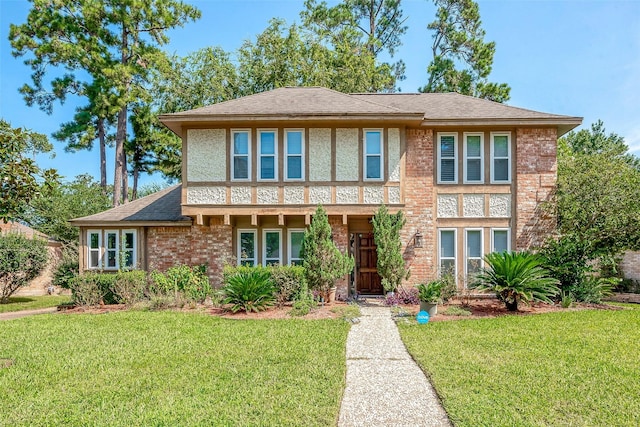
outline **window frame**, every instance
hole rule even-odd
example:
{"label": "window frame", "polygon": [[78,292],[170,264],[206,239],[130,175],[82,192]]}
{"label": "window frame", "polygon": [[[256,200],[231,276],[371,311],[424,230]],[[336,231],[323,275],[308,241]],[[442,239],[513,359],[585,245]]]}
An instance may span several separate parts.
{"label": "window frame", "polygon": [[[443,274],[442,267],[442,260],[453,260],[454,268],[453,274],[457,279],[458,270],[458,266],[457,229],[455,228],[438,228],[438,248],[437,252],[438,262],[438,268],[439,274]],[[454,246],[453,251],[454,255],[453,258],[449,257],[442,257],[442,232],[453,232],[454,240],[453,238]]]}
{"label": "window frame", "polygon": [[506,251],[509,252],[511,251],[511,229],[507,227],[493,227],[490,232],[491,234],[491,246],[490,248],[492,253],[497,252],[495,249],[495,231],[506,231],[507,235],[507,247]]}
{"label": "window frame", "polygon": [[[88,229],[86,233],[87,237],[87,264],[86,269],[94,270],[98,270],[102,269],[102,252],[103,248],[102,241],[102,230],[96,229]],[[98,234],[98,248],[92,248],[91,246],[91,234]],[[91,253],[97,251],[98,256],[96,261],[98,261],[96,266],[91,266]]]}
{"label": "window frame", "polygon": [[[464,261],[465,283],[467,282],[470,276],[469,269],[469,260],[479,260],[480,263],[478,267],[483,268],[484,246],[484,232],[483,228],[465,228],[464,243]],[[469,256],[469,244],[468,233],[471,232],[478,232],[480,236],[480,257],[473,257]]]}
{"label": "window frame", "polygon": [[[304,235],[305,229],[303,228],[296,228],[292,229],[287,229],[287,257],[288,265],[302,265],[303,258],[299,256],[295,258],[292,255],[292,233],[303,233]],[[299,264],[293,264],[294,261],[299,261]],[[301,249],[302,251],[302,246]]]}
{"label": "window frame", "polygon": [[[135,269],[137,266],[137,229],[122,229],[121,232],[120,248],[120,252],[132,252],[132,266],[125,266],[122,268],[126,268]],[[126,249],[124,246],[124,242],[126,242],[125,235],[130,232],[133,236],[133,245],[131,249]],[[123,262],[125,259],[123,257]]]}
{"label": "window frame", "polygon": [[[490,135],[491,140],[490,143],[490,157],[491,161],[490,170],[490,184],[511,184],[512,180],[512,153],[511,132],[505,131],[501,132],[491,132]],[[507,136],[507,157],[500,157],[496,158],[495,153],[495,136]],[[496,171],[495,162],[498,159],[507,159],[507,168],[508,180],[496,180],[495,177],[495,169]]]}
{"label": "window frame", "polygon": [[[383,129],[377,128],[364,128],[363,131],[363,181],[384,181],[385,177],[384,158],[384,152],[385,142]],[[380,154],[371,154],[367,153],[367,134],[370,132],[378,132],[380,135]],[[367,159],[370,157],[379,157],[379,163],[380,177],[375,178],[371,178],[367,177],[368,173],[368,164]]]}
{"label": "window frame", "polygon": [[[277,264],[278,265],[283,265],[282,258],[283,260],[282,246],[283,248],[282,235],[282,229],[274,229],[270,228],[268,229],[263,229],[262,232],[262,265],[265,266]],[[269,261],[267,258],[267,233],[278,233],[278,250],[279,256],[277,262]],[[275,258],[270,258],[272,260]]]}
{"label": "window frame", "polygon": [[[251,181],[252,177],[252,146],[251,129],[231,129],[230,153],[231,159],[230,158],[231,181],[244,182]],[[236,154],[234,148],[235,148],[234,141],[235,140],[234,135],[241,133],[247,133],[247,143],[248,145],[247,150],[247,154]],[[247,178],[236,178],[235,175],[235,161],[234,161],[236,157],[244,157],[247,156]]]}
{"label": "window frame", "polygon": [[[458,182],[458,132],[437,132],[437,184],[457,184]],[[454,154],[453,158],[454,164],[454,176],[452,181],[442,181],[442,161],[441,138],[446,136],[453,136],[454,140]],[[445,159],[452,159],[449,157],[445,157]]]}
{"label": "window frame", "polygon": [[[284,181],[305,181],[305,130],[300,128],[285,128],[284,131],[284,174]],[[301,136],[301,154],[290,154],[288,145],[288,132],[300,132]],[[289,178],[288,161],[289,157],[300,157],[301,161],[301,178]]]}
{"label": "window frame", "polygon": [[[278,181],[278,129],[262,128],[257,130],[257,141],[258,145],[257,150],[257,181],[264,182],[271,182]],[[274,137],[274,153],[270,154],[262,154],[262,134],[273,133]],[[273,157],[274,178],[262,178],[262,159],[266,157]]]}
{"label": "window frame", "polygon": [[[463,137],[463,184],[484,184],[484,132],[464,132]],[[468,154],[467,141],[468,136],[480,136],[480,157],[475,157],[469,158]],[[480,160],[480,180],[470,180],[468,177],[469,168],[468,167],[468,161],[473,159],[474,160]]]}
{"label": "window frame", "polygon": [[[104,255],[103,270],[119,270],[120,237],[120,230],[116,229],[105,229],[104,232]],[[115,248],[108,248],[109,240],[109,235],[115,235],[116,238],[115,243]],[[115,251],[114,257],[115,261],[115,266],[108,266],[109,257],[109,253]]]}
{"label": "window frame", "polygon": [[[242,243],[241,235],[244,233],[249,233],[253,234],[254,250],[253,249],[254,255],[251,259],[253,262],[252,266],[258,266],[258,236],[257,229],[237,229],[237,243],[236,250],[237,264],[238,266],[243,265],[242,263],[243,259],[241,255]],[[243,260],[247,260],[250,258],[246,258]]]}

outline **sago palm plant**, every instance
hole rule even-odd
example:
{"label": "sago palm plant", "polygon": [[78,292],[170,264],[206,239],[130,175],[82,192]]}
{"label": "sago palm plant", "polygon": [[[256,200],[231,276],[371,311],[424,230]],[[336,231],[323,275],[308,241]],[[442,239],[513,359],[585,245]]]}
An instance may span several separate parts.
{"label": "sago palm plant", "polygon": [[261,269],[247,271],[240,271],[226,279],[227,282],[223,289],[224,297],[225,295],[224,304],[231,304],[231,311],[235,313],[241,310],[247,312],[264,310],[274,304],[275,300],[275,287],[268,271]]}
{"label": "sago palm plant", "polygon": [[507,309],[511,311],[517,311],[519,301],[527,303],[537,301],[552,303],[551,298],[559,293],[558,281],[550,276],[548,271],[543,267],[543,260],[538,255],[526,252],[496,252],[486,255],[484,259],[488,266],[477,275],[470,286],[478,290],[494,292],[499,299],[505,303]]}

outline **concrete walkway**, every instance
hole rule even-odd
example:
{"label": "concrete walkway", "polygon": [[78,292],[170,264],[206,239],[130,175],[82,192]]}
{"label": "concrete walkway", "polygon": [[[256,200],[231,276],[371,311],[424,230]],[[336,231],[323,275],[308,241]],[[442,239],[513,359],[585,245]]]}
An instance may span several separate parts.
{"label": "concrete walkway", "polygon": [[33,315],[44,314],[57,313],[57,307],[50,307],[46,308],[39,309],[18,311],[12,312],[0,313],[0,320],[10,320]]}
{"label": "concrete walkway", "polygon": [[360,323],[353,325],[348,335],[346,352],[347,360],[346,387],[342,402],[338,427],[357,426],[452,426],[434,390],[424,374],[408,353],[401,340],[397,327],[391,317],[390,308],[378,306],[361,306],[362,315]]}

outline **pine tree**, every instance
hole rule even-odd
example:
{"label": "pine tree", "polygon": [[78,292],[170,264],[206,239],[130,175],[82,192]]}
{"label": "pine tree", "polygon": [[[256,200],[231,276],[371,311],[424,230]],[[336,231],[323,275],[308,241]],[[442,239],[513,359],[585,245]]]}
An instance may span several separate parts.
{"label": "pine tree", "polygon": [[382,204],[372,219],[374,234],[374,239],[377,246],[377,270],[382,279],[382,284],[386,292],[395,291],[401,284],[404,279],[408,279],[410,271],[406,267],[402,252],[402,245],[400,237],[400,231],[406,222],[402,210],[394,215],[390,214],[386,206]]}

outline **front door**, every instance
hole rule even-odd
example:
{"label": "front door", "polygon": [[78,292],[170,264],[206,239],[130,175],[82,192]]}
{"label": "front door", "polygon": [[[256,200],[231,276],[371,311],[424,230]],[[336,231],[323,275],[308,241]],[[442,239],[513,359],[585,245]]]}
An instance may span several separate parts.
{"label": "front door", "polygon": [[381,279],[377,271],[377,248],[374,240],[373,233],[357,233],[355,236],[355,246],[354,250],[355,254],[356,270],[355,281],[356,279],[356,291],[360,294],[383,294],[383,289],[381,283]]}

